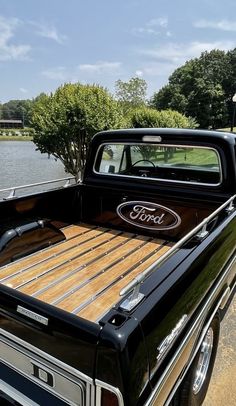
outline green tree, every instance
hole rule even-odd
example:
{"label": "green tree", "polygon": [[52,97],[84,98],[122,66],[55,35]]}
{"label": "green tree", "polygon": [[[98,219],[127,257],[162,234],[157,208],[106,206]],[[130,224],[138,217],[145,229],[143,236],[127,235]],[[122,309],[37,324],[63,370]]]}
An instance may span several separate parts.
{"label": "green tree", "polygon": [[[218,50],[214,50],[210,52],[203,52],[199,58],[192,59],[179,68],[175,70],[169,78],[169,83],[153,96],[151,100],[151,105],[157,109],[163,109],[171,108],[187,115],[195,118],[202,128],[213,128],[222,127],[228,123],[229,119],[229,111],[227,101],[232,99],[233,88],[236,84],[233,75],[236,71],[236,56],[235,52],[228,53]],[[230,83],[235,83],[231,86],[230,87]]]}
{"label": "green tree", "polygon": [[228,63],[227,70],[226,74],[224,76],[223,83],[223,87],[227,96],[231,99],[236,92],[236,47],[234,50],[228,51],[226,55],[228,59]]}
{"label": "green tree", "polygon": [[66,171],[72,174],[78,179],[80,173],[84,169],[89,143],[93,135],[98,131],[122,127],[123,123],[123,116],[117,103],[105,89],[101,87],[93,85],[83,85],[79,84],[66,84],[58,88],[54,94],[48,95],[42,94],[33,105],[32,120],[32,125],[35,131],[34,141],[39,150],[51,154],[60,160],[64,165]]}
{"label": "green tree", "polygon": [[[195,127],[195,123],[193,120],[189,119],[180,113],[176,111],[170,110],[164,110],[158,111],[154,109],[146,107],[142,107],[134,110],[130,112],[129,117],[130,123],[130,127],[139,128],[193,128],[193,124]],[[137,146],[137,150],[141,153],[144,160],[149,160],[156,153],[156,149],[151,144],[148,148],[146,145],[144,149],[142,146]],[[172,155],[174,149],[164,148],[164,159],[167,161]]]}
{"label": "green tree", "polygon": [[232,125],[236,123],[232,123],[234,104],[232,101],[232,97],[236,92],[236,48],[232,50],[227,52],[228,62],[228,69],[226,77],[224,78],[223,85],[226,97],[226,101],[228,110],[229,118],[229,123]]}
{"label": "green tree", "polygon": [[124,112],[130,111],[130,109],[144,105],[146,101],[147,85],[146,81],[143,78],[134,77],[126,82],[118,79],[115,83],[115,94],[117,99],[123,107]]}
{"label": "green tree", "polygon": [[181,94],[181,87],[178,85],[172,85],[168,84],[162,88],[159,92],[155,93],[151,99],[150,104],[150,106],[155,108],[159,110],[165,109],[169,109],[176,110],[184,114],[185,114],[187,107],[188,101],[186,97],[182,92]]}
{"label": "green tree", "polygon": [[24,126],[29,126],[29,124],[31,117],[31,110],[33,101],[28,99],[29,100],[11,100],[7,102],[2,105],[2,118],[5,119],[19,119],[23,121]]}

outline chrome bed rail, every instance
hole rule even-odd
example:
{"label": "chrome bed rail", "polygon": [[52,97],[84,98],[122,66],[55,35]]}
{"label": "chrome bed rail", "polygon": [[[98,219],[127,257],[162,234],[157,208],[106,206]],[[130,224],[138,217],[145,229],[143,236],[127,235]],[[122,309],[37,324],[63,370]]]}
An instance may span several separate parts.
{"label": "chrome bed rail", "polygon": [[68,187],[71,183],[72,179],[73,180],[75,184],[76,182],[74,177],[65,177],[67,178],[63,178],[52,180],[46,181],[30,184],[18,186],[2,189],[0,189],[0,193],[10,192],[8,196],[1,199],[6,200],[11,199],[17,197],[16,195],[16,191],[18,190],[32,188],[39,186],[52,184],[65,181],[66,183],[62,186],[64,187]]}
{"label": "chrome bed rail", "polygon": [[213,220],[219,213],[225,209],[229,214],[234,211],[235,208],[233,204],[234,199],[236,199],[236,194],[232,196],[224,203],[211,214],[207,217],[192,230],[188,233],[181,239],[171,248],[157,260],[144,271],[136,277],[120,291],[120,296],[124,296],[131,292],[130,296],[123,301],[120,305],[120,308],[127,311],[130,311],[143,299],[144,295],[140,291],[141,285],[144,281],[150,274],[158,269],[165,261],[188,241],[194,236],[199,239],[199,241],[203,240],[210,233],[207,230],[207,226],[211,220]]}

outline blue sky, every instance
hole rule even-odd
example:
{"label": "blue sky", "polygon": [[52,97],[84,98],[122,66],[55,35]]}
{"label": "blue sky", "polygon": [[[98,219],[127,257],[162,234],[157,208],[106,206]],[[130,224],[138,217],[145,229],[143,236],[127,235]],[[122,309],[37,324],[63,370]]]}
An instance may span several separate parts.
{"label": "blue sky", "polygon": [[236,5],[235,0],[120,0],[40,0],[0,0],[0,102],[5,102],[11,99],[22,99],[35,97],[42,92],[51,92],[64,82],[96,83],[106,87],[114,93],[114,84],[117,79],[128,80],[134,76],[142,77],[147,81],[149,97],[166,83],[170,74],[187,60],[198,56],[205,50],[217,49],[228,50],[236,47]]}

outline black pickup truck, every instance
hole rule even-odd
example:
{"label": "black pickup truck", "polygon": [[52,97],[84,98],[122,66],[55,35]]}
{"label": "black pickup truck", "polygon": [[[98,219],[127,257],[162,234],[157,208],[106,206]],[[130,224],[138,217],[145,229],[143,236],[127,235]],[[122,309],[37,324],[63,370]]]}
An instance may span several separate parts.
{"label": "black pickup truck", "polygon": [[235,283],[236,211],[234,205],[236,189],[236,134],[210,131],[171,129],[135,129],[101,132],[92,139],[83,180],[76,184],[28,194],[17,198],[13,192],[0,201],[0,405],[34,406],[38,405],[117,406],[152,405],[197,406],[203,402],[208,386],[216,354],[221,319],[233,294]]}

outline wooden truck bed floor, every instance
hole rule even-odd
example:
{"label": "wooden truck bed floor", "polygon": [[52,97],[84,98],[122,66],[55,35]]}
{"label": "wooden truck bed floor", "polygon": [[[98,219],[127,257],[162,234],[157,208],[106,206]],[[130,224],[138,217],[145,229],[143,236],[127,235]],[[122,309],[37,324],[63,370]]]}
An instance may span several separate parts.
{"label": "wooden truck bed floor", "polygon": [[169,249],[173,244],[166,241],[145,236],[85,224],[71,225],[62,229],[67,240],[37,252],[5,266],[0,269],[0,283],[13,288],[26,294],[91,321],[97,322],[108,310],[120,300],[119,292],[124,287],[136,276],[143,271]]}

